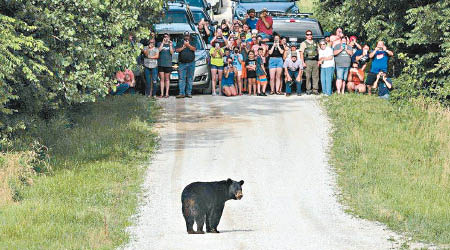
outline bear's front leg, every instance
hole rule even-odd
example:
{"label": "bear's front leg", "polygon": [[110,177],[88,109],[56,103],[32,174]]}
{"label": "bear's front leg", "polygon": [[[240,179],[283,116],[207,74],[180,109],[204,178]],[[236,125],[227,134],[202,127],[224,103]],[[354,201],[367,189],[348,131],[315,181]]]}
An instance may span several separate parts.
{"label": "bear's front leg", "polygon": [[220,233],[217,229],[219,223],[223,212],[224,206],[226,204],[221,204],[214,208],[211,214],[210,222],[211,230],[208,232],[213,233]]}

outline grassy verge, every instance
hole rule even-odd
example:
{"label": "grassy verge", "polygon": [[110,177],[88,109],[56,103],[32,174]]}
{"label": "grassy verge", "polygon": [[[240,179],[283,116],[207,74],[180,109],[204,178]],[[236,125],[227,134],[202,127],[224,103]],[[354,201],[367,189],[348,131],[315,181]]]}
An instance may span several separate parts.
{"label": "grassy verge", "polygon": [[426,107],[420,102],[406,106],[399,107],[375,97],[351,95],[333,96],[322,101],[334,127],[332,134],[333,144],[331,151],[331,163],[336,169],[338,176],[338,184],[342,191],[344,203],[348,205],[352,212],[364,218],[380,221],[395,230],[407,232],[415,239],[441,244],[450,244],[450,112],[438,107]]}
{"label": "grassy verge", "polygon": [[[45,175],[37,174],[32,177],[32,183],[14,191],[21,199],[1,199],[0,208],[0,249],[91,249],[96,248],[109,249],[121,245],[129,239],[125,230],[130,224],[130,216],[135,213],[137,205],[137,195],[140,191],[140,185],[143,180],[145,163],[156,146],[156,138],[151,128],[156,112],[154,105],[145,98],[136,95],[110,98],[94,104],[83,105],[47,123],[39,122],[21,140],[37,139],[49,148],[47,163],[52,170]],[[0,154],[0,170],[14,169],[14,163],[6,164],[6,159],[14,153]],[[9,170],[10,176],[4,175],[3,180],[13,177],[11,173],[18,172]],[[20,167],[22,161],[18,160],[16,165]]]}

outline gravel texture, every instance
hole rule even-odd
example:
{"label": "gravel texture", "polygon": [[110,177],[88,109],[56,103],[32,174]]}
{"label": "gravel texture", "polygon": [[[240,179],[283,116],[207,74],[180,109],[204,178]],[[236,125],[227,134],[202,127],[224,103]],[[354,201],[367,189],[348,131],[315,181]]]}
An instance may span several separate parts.
{"label": "gravel texture", "polygon": [[[148,170],[144,186],[145,192],[135,226],[130,228],[132,240],[126,249],[324,249],[387,249],[398,248],[398,236],[380,224],[356,218],[345,213],[337,198],[333,171],[327,163],[327,148],[330,143],[328,134],[330,126],[315,96],[290,96],[250,97],[246,96],[231,98],[194,95],[194,99],[178,99],[172,98],[160,100],[164,115],[158,125],[161,138],[161,145]],[[187,184],[197,181],[220,181],[228,178],[245,181],[242,201],[227,201],[218,229],[221,234],[187,235],[181,210],[181,192]]]}

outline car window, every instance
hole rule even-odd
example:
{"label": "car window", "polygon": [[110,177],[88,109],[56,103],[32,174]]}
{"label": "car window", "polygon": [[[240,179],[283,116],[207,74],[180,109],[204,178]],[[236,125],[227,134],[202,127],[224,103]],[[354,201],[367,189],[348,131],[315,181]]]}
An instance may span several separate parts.
{"label": "car window", "polygon": [[282,36],[291,37],[305,37],[305,34],[307,30],[311,30],[313,34],[313,36],[322,36],[322,32],[318,23],[314,23],[300,22],[299,23],[293,22],[289,22],[289,20],[274,20],[273,27],[274,32],[276,32]]}
{"label": "car window", "polygon": [[291,2],[291,0],[242,0],[239,2],[244,3],[252,3],[267,2]]}
{"label": "car window", "polygon": [[[192,43],[196,48],[198,50],[203,50],[205,49],[201,40],[200,36],[197,34],[191,34],[191,39]],[[183,34],[172,34],[171,33],[170,38],[172,41],[175,49],[178,43],[182,43],[184,38]],[[157,43],[161,42],[163,40],[163,36],[162,34],[158,34],[156,39]]]}
{"label": "car window", "polygon": [[199,23],[202,18],[205,20],[207,19],[203,12],[201,11],[194,11],[196,12],[192,12],[194,19],[194,23],[197,24]]}
{"label": "car window", "polygon": [[189,5],[192,6],[204,8],[205,6],[204,7],[204,2],[201,0],[188,0],[184,1]]}
{"label": "car window", "polygon": [[187,18],[186,13],[182,12],[166,12],[166,14],[162,16],[161,23],[189,23]]}

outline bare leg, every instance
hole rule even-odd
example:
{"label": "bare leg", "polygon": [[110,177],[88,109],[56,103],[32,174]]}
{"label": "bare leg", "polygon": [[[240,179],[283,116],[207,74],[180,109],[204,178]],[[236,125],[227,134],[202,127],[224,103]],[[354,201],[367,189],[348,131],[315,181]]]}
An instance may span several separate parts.
{"label": "bare leg", "polygon": [[218,70],[218,75],[219,91],[220,95],[222,94],[222,90],[221,81],[222,83],[223,70]]}
{"label": "bare leg", "polygon": [[169,96],[170,80],[170,73],[164,73],[165,77],[164,75],[165,79],[165,89],[166,91],[165,96],[169,97],[167,96]]}
{"label": "bare leg", "polygon": [[163,72],[159,72],[160,82],[160,90],[161,92],[160,97],[163,97],[164,95],[165,79],[165,73]]}
{"label": "bare leg", "polygon": [[241,95],[242,95],[242,81],[241,77],[238,77],[237,81],[238,79],[238,94]]}
{"label": "bare leg", "polygon": [[340,94],[341,90],[341,88],[342,80],[338,79],[336,81],[336,86],[337,94]]}
{"label": "bare leg", "polygon": [[282,70],[284,69],[280,68],[276,68],[276,92],[281,92],[282,88],[282,83],[281,78]]}
{"label": "bare leg", "polygon": [[357,90],[358,88],[358,92],[361,93],[365,93],[366,91],[366,86],[363,84],[358,84],[356,87]]}
{"label": "bare leg", "polygon": [[231,96],[236,96],[238,94],[236,88],[234,87],[230,87],[230,90]]}
{"label": "bare leg", "polygon": [[348,82],[347,85],[347,91],[351,93],[355,89],[354,84],[353,82]]}
{"label": "bare leg", "polygon": [[216,91],[216,87],[217,75],[217,71],[219,70],[215,69],[211,69],[212,81],[211,79],[212,85],[212,93],[214,94]]}
{"label": "bare leg", "polygon": [[270,75],[270,88],[271,92],[276,92],[275,86],[276,78],[276,70],[274,67],[273,69],[269,69]]}

